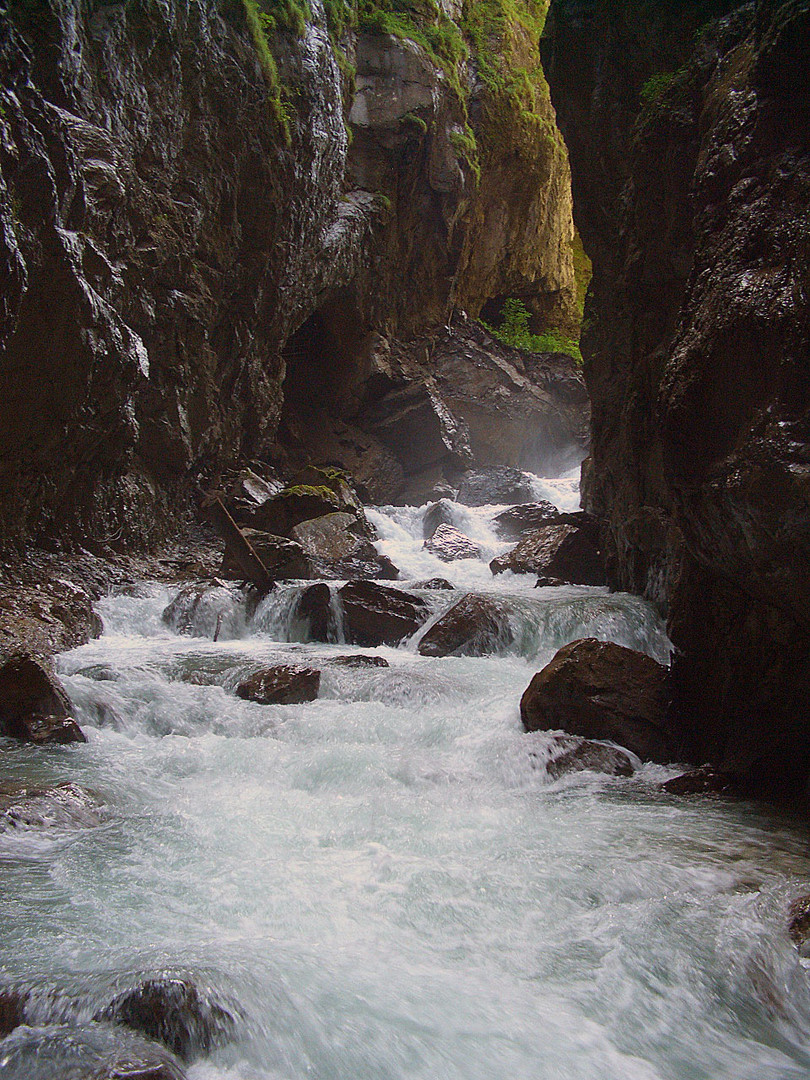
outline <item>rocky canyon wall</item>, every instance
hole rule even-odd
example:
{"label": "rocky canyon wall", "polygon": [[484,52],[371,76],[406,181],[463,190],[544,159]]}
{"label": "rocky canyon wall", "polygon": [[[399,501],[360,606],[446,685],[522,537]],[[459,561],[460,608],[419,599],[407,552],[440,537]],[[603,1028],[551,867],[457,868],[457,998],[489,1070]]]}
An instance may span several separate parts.
{"label": "rocky canyon wall", "polygon": [[[569,168],[539,61],[538,40],[546,3],[412,6],[263,4],[245,0],[9,0],[0,6],[0,535],[4,542],[72,536],[108,544],[149,544],[167,534],[195,488],[241,460],[256,458],[281,464],[329,449],[331,458],[359,468],[387,497],[409,483],[409,467],[363,421],[379,400],[431,375],[429,346],[403,366],[401,346],[446,323],[456,308],[476,316],[487,303],[519,295],[544,323],[564,327],[575,315]],[[426,405],[440,426],[441,403]]]}
{"label": "rocky canyon wall", "polygon": [[804,792],[810,765],[810,311],[810,105],[805,84],[810,55],[810,5],[804,0],[744,4],[705,0],[554,0],[550,15],[547,72],[572,164],[575,219],[595,266],[582,341],[593,411],[592,458],[585,471],[587,507],[605,517],[613,583],[645,594],[668,608],[674,658],[674,715],[684,752],[696,761],[712,761],[761,791]]}

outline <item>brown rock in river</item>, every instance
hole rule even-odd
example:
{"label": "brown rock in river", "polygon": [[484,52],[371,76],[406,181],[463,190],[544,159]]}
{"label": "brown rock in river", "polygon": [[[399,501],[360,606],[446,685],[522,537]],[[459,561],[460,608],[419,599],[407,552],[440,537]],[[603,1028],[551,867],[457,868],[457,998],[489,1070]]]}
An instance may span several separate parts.
{"label": "brown rock in river", "polygon": [[428,616],[428,607],[423,599],[393,588],[368,581],[348,582],[338,591],[343,605],[346,639],[361,646],[372,647],[385,644],[394,645],[415,632]]}
{"label": "brown rock in river", "polygon": [[36,744],[86,742],[86,738],[70,713],[70,702],[59,680],[47,672],[39,663],[28,657],[12,657],[0,669],[0,734]]}
{"label": "brown rock in river", "polygon": [[662,790],[675,795],[698,795],[727,793],[733,791],[734,785],[734,779],[728,774],[720,772],[713,767],[707,765],[672,778],[661,785]]}
{"label": "brown rock in river", "polygon": [[666,762],[674,756],[667,728],[667,669],[646,655],[613,643],[587,638],[572,642],[560,649],[550,663],[534,676],[521,699],[520,708],[522,723],[527,731],[560,729],[586,738],[610,740],[630,750],[643,760]]}
{"label": "brown rock in river", "polygon": [[597,531],[594,524],[577,525],[566,522],[547,525],[529,534],[511,551],[492,560],[490,566],[494,575],[509,570],[515,573],[535,573],[545,578],[556,579],[563,582],[586,585],[604,585],[606,580],[604,566],[598,546]]}
{"label": "brown rock in river", "polygon": [[493,519],[493,528],[500,539],[515,541],[522,539],[525,535],[557,520],[561,516],[559,510],[551,503],[545,501],[515,505],[497,514]]}
{"label": "brown rock in river", "polygon": [[444,523],[438,525],[431,537],[424,542],[424,547],[442,561],[447,562],[471,558],[480,558],[482,549],[458,529],[451,525]]}
{"label": "brown rock in river", "polygon": [[635,772],[635,767],[628,753],[622,749],[597,741],[568,736],[557,736],[549,749],[550,755],[545,762],[545,768],[550,778],[555,779],[572,772],[587,771],[599,772],[612,776],[629,777]]}
{"label": "brown rock in river", "polygon": [[320,672],[314,669],[289,665],[279,665],[258,671],[238,685],[236,693],[240,698],[262,704],[293,704],[311,701],[317,698],[320,685]]}
{"label": "brown rock in river", "polygon": [[499,652],[512,641],[512,634],[503,604],[494,598],[470,594],[466,594],[437,620],[421,639],[418,649],[420,655],[438,657],[453,655],[482,656]]}
{"label": "brown rock in river", "polygon": [[[238,531],[259,557],[271,580],[306,578],[311,575],[311,569],[304,548],[296,540],[251,528],[242,528]],[[226,540],[226,546],[220,571],[222,577],[235,580],[256,580],[256,570],[245,560],[241,547],[231,540]],[[260,576],[257,583],[264,584],[264,579]]]}
{"label": "brown rock in river", "polygon": [[114,1021],[158,1041],[183,1060],[192,1060],[231,1040],[236,1026],[235,1011],[212,994],[203,992],[190,978],[167,974],[145,979],[135,986],[120,993],[93,1018],[98,1021]]}

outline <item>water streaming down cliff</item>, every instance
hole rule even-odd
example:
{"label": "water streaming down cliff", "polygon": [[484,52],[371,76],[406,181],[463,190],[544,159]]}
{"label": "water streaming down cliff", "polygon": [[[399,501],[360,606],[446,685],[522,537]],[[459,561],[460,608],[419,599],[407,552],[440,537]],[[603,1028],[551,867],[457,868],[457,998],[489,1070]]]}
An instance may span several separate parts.
{"label": "water streaming down cliff", "polygon": [[[370,513],[409,580],[441,573],[466,589],[498,591],[522,630],[501,657],[419,657],[414,641],[375,650],[391,667],[347,670],[325,661],[358,650],[342,643],[338,603],[333,604],[335,644],[312,644],[295,610],[302,586],[282,588],[250,615],[238,599],[227,600],[216,643],[209,610],[185,637],[172,633],[160,616],[172,593],[152,584],[102,602],[105,636],[60,658],[63,677],[89,740],[86,746],[17,752],[7,768],[29,782],[76,781],[99,795],[105,807],[95,829],[18,829],[0,834],[5,883],[0,902],[0,951],[5,979],[61,991],[41,999],[39,1019],[90,1019],[114,987],[146,972],[183,971],[236,1015],[235,1040],[188,1067],[191,1080],[267,1080],[309,1078],[496,1080],[782,1080],[809,1075],[810,995],[779,915],[798,878],[810,878],[805,836],[774,814],[726,801],[677,802],[656,787],[672,770],[646,765],[630,780],[580,772],[552,782],[542,765],[549,736],[520,730],[517,702],[530,677],[562,642],[586,633],[632,645],[663,660],[669,647],[654,609],[638,598],[594,588],[532,589],[533,579],[505,575],[494,581],[483,560],[443,565],[422,549],[421,509],[387,507]],[[268,660],[305,662],[323,669],[320,699],[305,705],[260,706],[233,696],[239,679]],[[495,508],[459,509],[467,529],[490,557],[501,548],[489,526]],[[30,1080],[44,1064],[8,1055],[26,1037],[24,1029],[5,1042],[0,1076]],[[424,591],[438,614],[454,594]],[[574,498],[570,483],[556,482],[558,504]]]}

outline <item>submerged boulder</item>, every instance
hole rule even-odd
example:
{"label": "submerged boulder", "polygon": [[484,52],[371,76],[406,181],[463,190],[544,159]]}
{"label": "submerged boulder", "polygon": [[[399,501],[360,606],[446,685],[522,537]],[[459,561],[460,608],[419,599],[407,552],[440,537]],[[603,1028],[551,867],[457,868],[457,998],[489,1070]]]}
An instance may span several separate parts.
{"label": "submerged boulder", "polygon": [[560,730],[589,739],[609,740],[629,749],[643,760],[666,762],[672,760],[674,755],[666,719],[668,670],[644,654],[613,643],[587,638],[572,642],[560,649],[550,663],[533,677],[521,699],[520,712],[525,731]]}
{"label": "submerged boulder", "polygon": [[413,634],[428,617],[429,610],[425,601],[418,597],[393,588],[368,581],[347,582],[339,591],[343,608],[346,639],[354,644],[369,647],[387,644],[394,645]]}
{"label": "submerged boulder", "polygon": [[556,779],[571,772],[588,771],[600,772],[612,776],[629,777],[635,772],[635,766],[631,757],[626,751],[606,743],[572,736],[561,735],[555,737],[543,762],[549,778]]}
{"label": "submerged boulder", "polygon": [[434,623],[421,639],[418,650],[422,656],[441,657],[451,655],[482,656],[500,652],[513,641],[513,635],[503,602],[493,598],[470,594],[466,594]]}
{"label": "submerged boulder", "polygon": [[62,744],[88,741],[72,716],[70,702],[59,680],[47,672],[41,664],[26,655],[9,658],[0,668],[0,734],[39,745],[50,744]]}
{"label": "submerged boulder", "polygon": [[378,656],[372,656],[360,654],[348,655],[330,658],[326,663],[333,666],[349,668],[387,668],[390,666],[388,662],[385,658]]}
{"label": "submerged boulder", "polygon": [[236,1023],[234,1010],[212,994],[204,992],[188,978],[164,974],[144,980],[120,993],[93,1018],[98,1021],[111,1021],[125,1026],[161,1043],[182,1060],[190,1061],[233,1039]]}
{"label": "submerged boulder", "polygon": [[246,596],[234,585],[229,586],[217,579],[195,582],[183,588],[164,610],[161,617],[163,622],[178,635],[214,637],[218,638],[227,620],[233,619]]}
{"label": "submerged boulder", "polygon": [[560,517],[560,511],[551,503],[547,501],[540,501],[510,507],[495,516],[492,523],[497,536],[502,540],[515,541],[522,539],[525,535],[554,522]]}
{"label": "submerged boulder", "polygon": [[519,469],[503,466],[492,466],[465,473],[458,492],[458,502],[467,506],[480,506],[492,504],[514,504],[530,502],[534,497],[534,485],[531,477]]}
{"label": "submerged boulder", "polygon": [[661,785],[661,789],[669,794],[680,795],[696,795],[732,793],[735,786],[734,778],[728,774],[721,772],[709,765],[705,765],[698,768],[672,778]]}
{"label": "submerged boulder", "polygon": [[21,787],[0,789],[0,832],[31,828],[85,828],[97,826],[102,820],[100,799],[71,781],[48,788],[37,788]]}
{"label": "submerged boulder", "polygon": [[316,700],[320,685],[320,671],[310,668],[292,665],[277,665],[256,672],[238,685],[236,693],[240,698],[262,704],[295,704]]}
{"label": "submerged boulder", "polygon": [[455,525],[456,504],[448,498],[441,498],[440,500],[429,505],[425,511],[422,524],[424,540],[429,540],[434,534],[439,526],[444,524]]}
{"label": "submerged boulder", "polygon": [[429,579],[413,582],[410,587],[416,590],[439,591],[450,591],[455,589],[454,585],[446,579],[437,577]]}
{"label": "submerged boulder", "polygon": [[12,1080],[187,1080],[186,1075],[178,1061],[168,1050],[147,1038],[114,1024],[95,1022],[80,1025],[58,1024],[43,1026],[20,1026],[3,1040],[3,1075]]}
{"label": "submerged boulder", "polygon": [[515,573],[534,573],[543,578],[566,583],[588,585],[605,585],[606,575],[598,540],[598,530],[594,522],[575,524],[568,522],[557,522],[543,527],[529,534],[511,551],[492,560],[490,566],[494,575],[509,570]]}
{"label": "submerged boulder", "polygon": [[432,536],[424,542],[424,547],[442,561],[447,562],[471,558],[479,559],[481,555],[481,548],[457,528],[449,524],[443,523],[438,525]]}

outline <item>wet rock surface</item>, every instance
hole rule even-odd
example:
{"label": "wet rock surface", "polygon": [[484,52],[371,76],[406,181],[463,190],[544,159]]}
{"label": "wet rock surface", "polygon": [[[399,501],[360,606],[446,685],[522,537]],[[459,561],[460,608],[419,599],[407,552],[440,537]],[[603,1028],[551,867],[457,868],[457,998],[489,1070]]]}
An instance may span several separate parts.
{"label": "wet rock surface", "polygon": [[704,766],[672,778],[662,784],[662,790],[670,794],[679,795],[733,794],[735,790],[734,779],[729,775],[718,771],[711,766]]}
{"label": "wet rock surface", "polygon": [[205,994],[190,980],[168,975],[148,979],[117,995],[94,1019],[123,1025],[161,1043],[183,1061],[191,1061],[232,1040],[236,1026],[236,1019],[232,1011],[214,996]]}
{"label": "wet rock surface", "polygon": [[245,599],[245,593],[235,586],[227,586],[223,582],[215,580],[189,584],[182,589],[162,613],[162,621],[176,633],[190,635],[218,636],[218,630],[222,629],[226,618],[232,613],[234,606]]}
{"label": "wet rock surface", "polygon": [[24,829],[57,828],[91,828],[103,821],[103,804],[99,797],[70,781],[49,788],[39,788],[22,786],[0,785],[0,832]]}
{"label": "wet rock surface", "polygon": [[534,573],[545,579],[553,579],[555,583],[567,583],[589,585],[605,585],[605,569],[598,543],[598,529],[595,523],[572,524],[564,522],[547,525],[525,536],[513,550],[492,560],[490,567],[494,575],[509,570],[515,573]]}
{"label": "wet rock surface", "polygon": [[789,917],[788,932],[790,937],[802,956],[810,956],[810,895],[805,895],[796,898],[791,902],[788,912]]}
{"label": "wet rock surface", "polygon": [[[241,528],[241,537],[248,543],[250,552],[255,552],[272,580],[304,578],[311,576],[311,566],[304,548],[297,540],[250,528]],[[225,578],[244,581],[257,581],[255,562],[244,557],[244,545],[227,541],[219,574]],[[259,584],[266,582],[265,575],[259,574]]]}
{"label": "wet rock surface", "polygon": [[390,666],[387,660],[383,657],[358,654],[330,658],[328,662],[331,665],[347,668],[387,668]]}
{"label": "wet rock surface", "polygon": [[41,659],[85,643],[102,632],[101,622],[93,607],[94,596],[85,588],[66,579],[61,579],[53,572],[45,571],[37,584],[0,582],[0,662],[8,655],[23,652]]}
{"label": "wet rock surface", "polygon": [[3,1041],[3,1071],[8,1080],[187,1080],[181,1065],[167,1050],[150,1040],[124,1030],[118,1026],[104,1023],[92,1023],[79,1026],[57,1024],[38,1027],[20,1027]]}
{"label": "wet rock surface", "polygon": [[433,536],[439,526],[443,524],[454,526],[457,511],[454,502],[447,498],[443,498],[438,501],[429,505],[425,511],[423,519],[423,535],[427,541]]}
{"label": "wet rock surface", "polygon": [[[592,463],[586,472],[584,506],[607,518],[606,553],[612,584],[643,593],[669,610],[675,654],[673,668],[674,717],[686,757],[734,774],[756,791],[803,798],[810,764],[810,735],[798,719],[810,694],[810,616],[807,555],[810,518],[807,484],[809,382],[806,361],[810,314],[797,283],[807,277],[810,246],[806,212],[810,178],[807,100],[797,88],[810,59],[810,14],[807,3],[717,4],[718,21],[688,6],[595,3],[587,20],[566,0],[554,0],[549,18],[550,86],[571,157],[578,228],[595,267],[583,345],[585,375],[593,404]],[[640,93],[660,71],[670,73],[653,94]]]}
{"label": "wet rock surface", "polygon": [[550,663],[533,677],[520,702],[521,721],[527,731],[560,729],[587,739],[610,740],[629,750],[645,761],[665,762],[675,757],[668,731],[666,713],[668,704],[667,669],[646,655],[613,643],[589,638],[575,641],[561,648]]}
{"label": "wet rock surface", "polygon": [[258,671],[238,685],[235,693],[241,698],[264,705],[273,704],[292,704],[308,702],[317,699],[320,686],[320,671],[307,667],[291,665],[278,665]]}
{"label": "wet rock surface", "polygon": [[467,473],[462,479],[458,495],[458,502],[468,506],[480,506],[492,504],[513,504],[528,503],[533,499],[534,491],[532,480],[528,475],[516,469],[507,467],[490,467]]}
{"label": "wet rock surface", "polygon": [[571,773],[583,771],[592,771],[620,777],[630,777],[635,771],[635,766],[630,755],[622,749],[592,740],[563,736],[558,736],[543,756],[533,752],[533,757],[543,764],[549,777],[554,780]]}
{"label": "wet rock surface", "polygon": [[455,589],[455,586],[444,578],[432,578],[430,579],[415,582],[410,586],[416,590],[441,591],[447,591]]}
{"label": "wet rock surface", "polygon": [[0,667],[0,734],[39,745],[86,742],[86,738],[72,716],[70,702],[59,680],[48,673],[42,665],[28,657],[14,657]]}
{"label": "wet rock surface", "polygon": [[332,624],[331,597],[329,586],[323,583],[319,583],[306,588],[298,601],[296,614],[309,622],[309,634],[312,640],[323,642],[327,642]]}
{"label": "wet rock surface", "polygon": [[411,594],[372,582],[359,581],[346,583],[338,592],[343,606],[346,638],[354,644],[369,647],[387,644],[394,645],[413,634],[428,617],[428,608],[423,600]]}
{"label": "wet rock surface", "polygon": [[504,603],[493,598],[466,594],[435,622],[420,640],[418,650],[420,655],[437,657],[452,655],[482,656],[500,652],[513,640]]}
{"label": "wet rock surface", "polygon": [[[393,398],[372,418],[372,406],[404,390],[403,413],[422,409],[438,465],[471,463],[462,426],[479,435],[435,379],[425,396],[429,357],[407,372],[396,357],[401,344],[447,323],[453,306],[476,315],[491,297],[519,293],[556,326],[576,322],[568,164],[546,132],[555,125],[534,41],[516,45],[509,23],[494,34],[500,64],[526,78],[536,123],[526,126],[518,99],[499,97],[496,124],[486,83],[471,84],[469,110],[453,86],[466,76],[466,60],[451,61],[452,75],[420,41],[435,15],[414,11],[414,41],[349,24],[335,38],[322,6],[309,10],[300,34],[270,33],[271,60],[258,49],[244,5],[109,5],[100,12],[13,4],[0,48],[0,76],[7,94],[0,196],[0,268],[4,283],[0,328],[2,428],[0,447],[0,535],[71,532],[147,546],[171,536],[196,484],[242,474],[231,505],[248,511],[255,498],[262,465],[271,459],[293,471],[318,450],[380,488],[402,487],[409,467],[377,435],[404,429]],[[561,411],[532,377],[528,393],[550,417]],[[498,413],[497,384],[488,396],[471,389],[468,396]],[[471,118],[476,150],[457,144]],[[298,105],[284,113],[278,100],[279,84]],[[351,57],[352,80],[340,70],[343,55]],[[508,449],[513,457],[531,422]],[[267,522],[255,523],[262,531],[285,532]],[[268,82],[262,62],[279,71]]]}
{"label": "wet rock surface", "polygon": [[442,561],[447,562],[470,558],[479,559],[481,554],[481,548],[468,537],[458,529],[451,525],[443,523],[437,526],[431,537],[425,541],[425,548]]}
{"label": "wet rock surface", "polygon": [[493,523],[496,532],[500,539],[508,541],[521,539],[527,534],[535,531],[539,528],[556,521],[560,518],[560,511],[552,503],[544,501],[513,506],[495,516]]}

